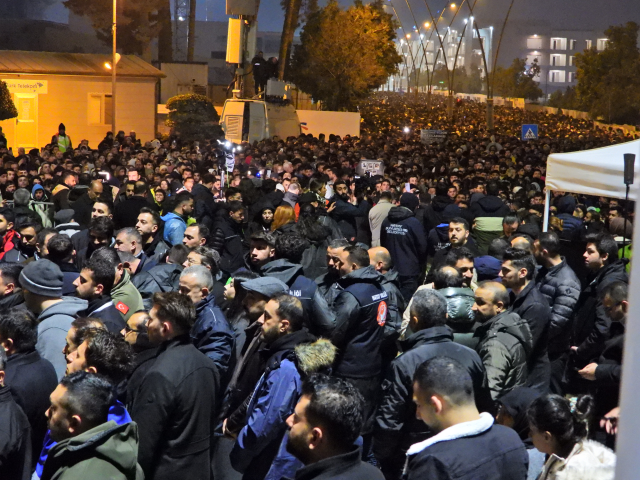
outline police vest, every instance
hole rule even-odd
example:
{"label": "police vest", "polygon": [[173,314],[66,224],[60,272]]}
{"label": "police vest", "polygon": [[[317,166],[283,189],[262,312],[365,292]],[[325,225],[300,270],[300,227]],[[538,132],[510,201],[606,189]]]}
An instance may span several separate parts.
{"label": "police vest", "polygon": [[361,310],[365,310],[376,314],[376,321],[382,328],[386,323],[388,311],[388,296],[387,292],[371,283],[356,283],[347,287],[345,290],[350,293],[356,298]]}

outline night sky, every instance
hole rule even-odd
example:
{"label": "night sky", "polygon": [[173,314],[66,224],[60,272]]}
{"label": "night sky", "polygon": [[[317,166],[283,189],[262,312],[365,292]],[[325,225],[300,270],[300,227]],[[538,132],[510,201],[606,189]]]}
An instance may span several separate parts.
{"label": "night sky", "polygon": [[[613,24],[621,24],[632,20],[640,23],[640,9],[636,0],[516,0],[511,16],[514,23],[525,22],[534,25],[548,24],[556,28],[583,30],[603,30]],[[478,0],[474,8],[479,27],[490,26],[500,29],[510,0]],[[260,31],[280,31],[284,19],[284,15],[279,0],[261,0],[259,16]],[[198,20],[206,20],[226,21],[224,0],[198,0]],[[414,22],[405,0],[393,0],[393,5],[397,11],[405,28],[410,30]],[[410,5],[419,23],[430,19],[423,0],[411,0]],[[46,19],[64,22],[67,16],[61,0],[59,4],[52,7],[45,13]],[[429,0],[433,15],[451,2]],[[468,6],[464,5],[458,19],[469,16]],[[340,0],[341,5],[349,5],[350,1]]]}

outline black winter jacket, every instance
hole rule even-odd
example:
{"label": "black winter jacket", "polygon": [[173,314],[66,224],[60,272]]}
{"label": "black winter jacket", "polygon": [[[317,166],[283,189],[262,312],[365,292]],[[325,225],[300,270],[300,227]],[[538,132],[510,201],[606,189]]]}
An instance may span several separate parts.
{"label": "black winter jacket", "polygon": [[31,476],[31,462],[32,458],[29,422],[25,414],[14,400],[8,386],[0,387],[0,417],[2,421],[0,427],[0,468],[3,480],[28,480]]}
{"label": "black winter jacket", "polygon": [[35,349],[31,351],[14,354],[8,357],[5,372],[5,384],[10,387],[11,393],[16,402],[22,409],[28,418],[31,429],[31,441],[34,467],[39,456],[48,427],[45,413],[51,404],[49,397],[57,386],[58,380],[54,367],[49,361],[41,357]]}
{"label": "black winter jacket", "polygon": [[537,271],[535,281],[539,290],[546,299],[551,307],[551,312],[548,339],[548,352],[551,359],[569,351],[570,347],[571,323],[581,290],[581,284],[575,273],[563,258],[561,263],[548,269],[543,267]]}
{"label": "black winter jacket", "polygon": [[214,439],[214,431],[219,389],[219,375],[214,364],[193,346],[187,334],[165,342],[155,351],[156,355],[142,382],[131,406],[130,415],[139,426],[139,442],[138,461],[145,474],[145,478],[157,480],[183,478],[211,479],[211,458]]}
{"label": "black winter jacket", "polygon": [[474,218],[487,217],[504,217],[510,213],[510,209],[499,197],[488,195],[472,203],[470,207],[470,211]]}
{"label": "black winter jacket", "polygon": [[350,452],[325,459],[305,466],[296,471],[294,480],[380,480],[385,479],[380,470],[369,464],[362,461],[359,447],[355,447]]}
{"label": "black winter jacket", "polygon": [[345,201],[339,195],[334,195],[330,201],[335,203],[336,205],[329,215],[336,221],[344,237],[351,241],[355,240],[357,233],[357,226],[356,217],[367,217],[369,206],[368,202],[363,201],[357,206]]}
{"label": "black winter jacket", "polygon": [[143,250],[146,256],[150,259],[158,263],[162,263],[165,262],[166,256],[170,248],[165,241],[164,243],[162,232],[158,231],[155,236],[152,242],[148,243],[143,246]]}
{"label": "black winter jacket", "polygon": [[[456,431],[447,436],[449,428],[425,442],[436,442],[420,449],[421,445],[414,445],[408,457],[406,480],[480,480],[523,480],[527,478],[529,458],[525,447],[515,430],[501,425],[492,424],[488,429],[475,428],[477,424],[493,422],[485,412],[480,420],[456,425]],[[438,442],[438,436],[443,439]]]}
{"label": "black winter jacket", "polygon": [[303,269],[301,265],[292,263],[285,259],[276,259],[264,265],[260,272],[262,276],[276,278],[287,284],[290,289],[289,294],[297,297],[303,305],[306,317],[305,325],[312,334],[319,336],[330,337],[335,327],[335,318],[326,301],[317,287],[316,283],[303,275]]}
{"label": "black winter jacket", "polygon": [[88,308],[83,312],[79,312],[79,317],[88,317],[97,318],[101,320],[110,332],[117,334],[119,334],[126,324],[119,310],[116,309],[110,296],[108,295],[104,295],[98,298],[89,301]]}
{"label": "black winter jacket", "polygon": [[606,287],[617,281],[628,283],[628,277],[625,271],[625,263],[619,260],[601,268],[593,279],[581,293],[576,306],[573,325],[572,345],[578,346],[575,358],[577,367],[582,367],[599,356],[604,348],[604,345],[610,334],[611,321],[605,312],[600,296]]}
{"label": "black winter jacket", "polygon": [[381,275],[370,266],[353,271],[340,279],[338,283],[343,290],[339,293],[332,308],[336,318],[336,327],[331,338],[332,342],[340,351],[335,366],[335,372],[341,376],[353,378],[369,378],[380,374],[382,361],[380,350],[384,335],[384,327],[387,321],[388,303],[388,296],[382,286]]}
{"label": "black winter jacket", "polygon": [[438,356],[445,356],[456,359],[468,372],[473,381],[476,401],[480,408],[491,406],[487,388],[485,369],[480,358],[476,352],[464,346],[453,342],[453,334],[447,326],[439,326],[422,330],[415,333],[402,343],[404,353],[393,360],[385,375],[382,386],[382,397],[375,416],[374,439],[374,450],[376,458],[381,462],[385,472],[398,471],[404,461],[404,454],[411,445],[427,438],[433,434],[424,423],[416,418],[416,407],[412,400],[413,386],[413,377],[418,366],[428,360]]}
{"label": "black winter jacket", "polygon": [[549,305],[545,298],[536,287],[534,282],[530,281],[520,294],[516,296],[511,292],[512,300],[510,310],[516,313],[519,317],[527,322],[531,333],[533,346],[528,362],[528,376],[527,385],[545,393],[548,389],[550,378],[550,369],[548,353],[548,336],[550,313]]}
{"label": "black winter jacket", "polygon": [[424,229],[429,232],[443,222],[444,217],[443,212],[446,207],[455,203],[447,196],[434,196],[430,205],[425,206],[424,219]]}
{"label": "black winter jacket", "polygon": [[394,266],[400,276],[413,276],[418,277],[423,274],[427,251],[426,237],[423,226],[411,210],[405,207],[398,206],[390,209],[387,217],[382,223],[380,231],[380,245],[387,248],[394,262]]}
{"label": "black winter jacket", "polygon": [[210,246],[219,252],[220,256],[220,262],[221,270],[228,274],[232,273],[244,266],[244,256],[247,252],[244,242],[244,232],[242,224],[236,222],[228,215],[215,224]]}

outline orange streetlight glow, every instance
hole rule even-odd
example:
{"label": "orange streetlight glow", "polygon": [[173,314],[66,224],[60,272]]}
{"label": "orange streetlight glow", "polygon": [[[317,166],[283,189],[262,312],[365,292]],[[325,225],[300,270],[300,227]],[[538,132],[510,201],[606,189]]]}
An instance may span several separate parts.
{"label": "orange streetlight glow", "polygon": [[450,5],[450,9],[451,7],[452,9],[456,8],[456,4],[455,3],[451,3]]}

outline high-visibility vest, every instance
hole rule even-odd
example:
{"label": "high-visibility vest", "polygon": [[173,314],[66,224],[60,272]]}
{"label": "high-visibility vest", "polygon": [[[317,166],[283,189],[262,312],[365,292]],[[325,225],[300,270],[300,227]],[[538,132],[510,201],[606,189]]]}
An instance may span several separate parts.
{"label": "high-visibility vest", "polygon": [[60,152],[64,153],[69,149],[71,148],[71,144],[70,139],[68,136],[64,135],[65,136],[58,135],[58,147]]}

